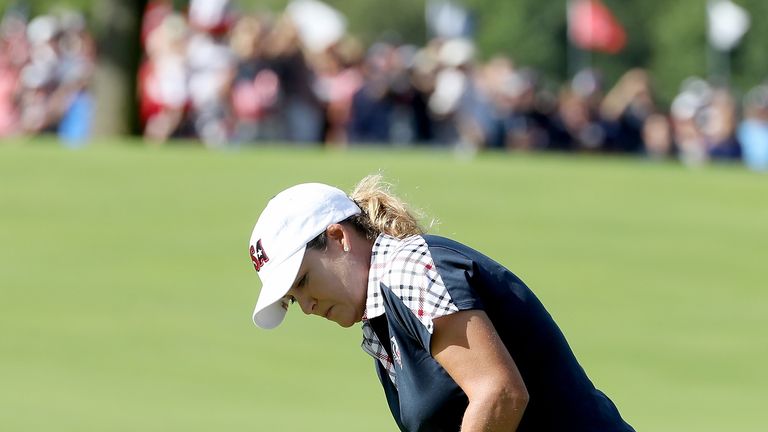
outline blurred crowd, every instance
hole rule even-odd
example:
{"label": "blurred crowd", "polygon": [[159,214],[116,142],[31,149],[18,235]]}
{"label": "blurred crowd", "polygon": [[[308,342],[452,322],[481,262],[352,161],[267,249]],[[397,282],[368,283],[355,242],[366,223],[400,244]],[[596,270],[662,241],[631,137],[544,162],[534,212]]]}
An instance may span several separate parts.
{"label": "blurred crowd", "polygon": [[31,19],[21,10],[12,9],[5,12],[0,23],[0,138],[12,136],[46,133],[55,133],[66,143],[79,146],[88,136],[93,116],[93,104],[89,88],[95,66],[95,45],[82,14],[69,10],[62,10],[56,13],[38,16]]}
{"label": "blurred crowd", "polygon": [[[211,147],[254,145],[263,142],[341,146],[371,143],[388,145],[454,146],[472,151],[495,149],[636,154],[655,159],[676,159],[694,166],[713,161],[742,161],[756,169],[768,169],[768,85],[758,85],[742,97],[699,78],[686,79],[670,106],[660,106],[649,75],[644,69],[628,70],[613,86],[607,86],[598,70],[584,69],[569,81],[555,86],[543,80],[538,72],[501,55],[479,62],[472,40],[465,37],[434,37],[424,46],[414,46],[387,37],[367,47],[346,32],[345,17],[330,7],[316,0],[293,0],[282,13],[241,14],[228,0],[191,0],[186,11],[175,10],[171,1],[151,0],[144,13],[141,37],[143,56],[138,78],[139,114],[143,136],[150,142],[161,143],[173,138],[196,138]],[[88,81],[92,75],[94,56],[93,42],[80,15],[67,13],[34,18],[28,22],[6,15],[2,25],[2,55],[0,62],[0,135],[61,130],[69,116],[85,116],[89,112]]]}

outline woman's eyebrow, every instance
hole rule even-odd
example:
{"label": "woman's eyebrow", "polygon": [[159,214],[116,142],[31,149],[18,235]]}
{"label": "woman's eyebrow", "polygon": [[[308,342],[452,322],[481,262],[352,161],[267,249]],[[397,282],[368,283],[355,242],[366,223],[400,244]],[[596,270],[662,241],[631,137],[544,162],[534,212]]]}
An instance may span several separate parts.
{"label": "woman's eyebrow", "polygon": [[292,285],[289,291],[294,290],[299,287],[302,286],[305,280],[307,275],[307,271],[301,273],[301,270],[297,278]]}

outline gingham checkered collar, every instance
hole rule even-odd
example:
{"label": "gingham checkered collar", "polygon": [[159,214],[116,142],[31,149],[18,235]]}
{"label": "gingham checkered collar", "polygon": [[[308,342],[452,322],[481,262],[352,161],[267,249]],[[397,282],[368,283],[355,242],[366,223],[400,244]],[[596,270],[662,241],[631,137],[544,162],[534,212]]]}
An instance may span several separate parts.
{"label": "gingham checkered collar", "polygon": [[371,319],[382,315],[385,313],[380,286],[380,282],[384,275],[389,259],[388,254],[395,250],[401,240],[381,233],[374,243],[372,250],[371,263],[369,273],[366,306],[363,318],[365,320]]}

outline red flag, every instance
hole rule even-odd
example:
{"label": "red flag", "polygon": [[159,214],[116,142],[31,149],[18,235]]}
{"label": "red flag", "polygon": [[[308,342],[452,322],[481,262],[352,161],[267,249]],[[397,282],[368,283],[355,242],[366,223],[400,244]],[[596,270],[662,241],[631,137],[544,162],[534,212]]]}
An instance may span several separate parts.
{"label": "red flag", "polygon": [[599,0],[574,0],[571,4],[568,17],[569,31],[569,36],[572,43],[582,49],[615,54],[621,51],[626,43],[626,33],[623,27],[604,4]]}

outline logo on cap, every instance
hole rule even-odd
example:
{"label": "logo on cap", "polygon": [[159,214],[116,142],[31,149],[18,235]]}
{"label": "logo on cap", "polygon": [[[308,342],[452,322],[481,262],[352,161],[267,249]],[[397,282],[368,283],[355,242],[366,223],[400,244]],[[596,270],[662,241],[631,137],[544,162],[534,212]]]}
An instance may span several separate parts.
{"label": "logo on cap", "polygon": [[261,240],[258,240],[255,246],[253,245],[250,246],[250,254],[254,267],[257,272],[260,270],[263,265],[269,261],[269,259],[264,250],[261,243]]}

